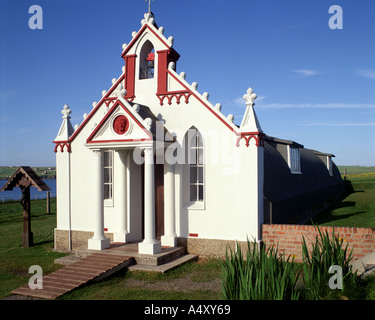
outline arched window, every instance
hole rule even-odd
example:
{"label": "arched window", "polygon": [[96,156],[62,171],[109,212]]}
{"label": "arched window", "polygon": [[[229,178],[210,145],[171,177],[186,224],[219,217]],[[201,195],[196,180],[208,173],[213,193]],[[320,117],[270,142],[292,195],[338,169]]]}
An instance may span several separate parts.
{"label": "arched window", "polygon": [[140,67],[139,72],[139,78],[142,79],[147,79],[154,78],[155,60],[155,51],[153,46],[151,42],[147,40],[143,45],[143,46],[140,53],[140,59],[139,63]]}
{"label": "arched window", "polygon": [[197,202],[204,201],[204,146],[202,136],[199,131],[195,128],[191,128],[188,132],[188,155],[189,177],[189,186],[190,202]]}

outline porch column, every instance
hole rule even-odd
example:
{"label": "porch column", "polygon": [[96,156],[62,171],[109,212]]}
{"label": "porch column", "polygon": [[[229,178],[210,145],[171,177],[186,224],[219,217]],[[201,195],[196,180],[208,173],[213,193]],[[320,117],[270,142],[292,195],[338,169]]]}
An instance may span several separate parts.
{"label": "porch column", "polygon": [[118,190],[119,197],[116,201],[118,205],[118,217],[117,232],[114,233],[114,242],[126,243],[126,235],[128,234],[127,225],[127,178],[128,180],[127,173],[127,151],[117,151],[119,156],[120,161],[119,166],[117,170],[118,174],[118,178],[116,181],[116,187]]}
{"label": "porch column", "polygon": [[94,234],[93,238],[88,240],[88,249],[97,250],[102,250],[108,248],[110,245],[110,239],[104,236],[104,209],[103,205],[104,197],[104,191],[103,176],[104,172],[103,167],[103,158],[101,150],[94,150],[94,160],[93,158],[94,171],[93,178],[94,176],[93,189],[92,199],[94,206],[93,212],[94,230]]}
{"label": "porch column", "polygon": [[173,247],[177,246],[177,236],[175,230],[175,188],[174,165],[169,164],[165,160],[164,166],[165,170],[164,183],[164,220],[165,234],[161,237],[161,241],[162,245],[167,246]]}
{"label": "porch column", "polygon": [[143,242],[139,244],[139,253],[144,254],[156,254],[161,252],[161,243],[155,239],[155,197],[154,174],[154,155],[153,148],[144,148],[144,229],[145,227],[144,234],[145,237]]}

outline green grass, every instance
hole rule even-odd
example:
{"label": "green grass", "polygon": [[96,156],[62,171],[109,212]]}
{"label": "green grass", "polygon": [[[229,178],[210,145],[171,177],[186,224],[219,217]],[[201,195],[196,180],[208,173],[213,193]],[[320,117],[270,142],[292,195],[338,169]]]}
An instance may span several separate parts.
{"label": "green grass", "polygon": [[313,220],[314,223],[321,225],[331,226],[364,227],[375,228],[375,177],[357,177],[350,180],[353,190],[345,199],[336,203],[332,207],[316,216]]}
{"label": "green grass", "polygon": [[346,173],[349,175],[357,174],[374,173],[375,171],[375,166],[349,166],[339,165],[341,166],[337,166],[339,170],[342,175],[344,174],[344,169],[346,169]]}
{"label": "green grass", "polygon": [[[218,260],[213,259],[195,262],[189,262],[173,270],[169,271],[164,274],[153,272],[147,272],[137,271],[131,272],[127,270],[122,271],[111,277],[100,282],[91,284],[77,289],[57,299],[62,300],[214,300],[223,299],[222,293],[210,290],[189,290],[184,292],[163,290],[157,290],[160,283],[170,283],[172,288],[172,281],[176,279],[182,279],[189,275],[190,279],[198,283],[208,282],[216,278],[220,277],[220,268]],[[155,289],[153,290],[140,287],[128,287],[125,282],[130,279],[142,280],[149,284],[155,284]]]}
{"label": "green grass", "polygon": [[[51,214],[46,214],[46,200],[31,201],[31,210],[32,214],[31,227],[34,237],[34,247],[24,249],[21,245],[21,234],[23,230],[22,213],[22,205],[18,202],[12,202],[0,203],[0,299],[9,295],[11,291],[28,283],[31,276],[28,272],[30,265],[40,265],[45,275],[63,267],[55,264],[53,260],[66,254],[53,251],[54,229],[56,225],[56,199],[51,199]],[[124,284],[127,279],[143,280],[156,285],[161,282],[169,282],[175,279],[180,279],[190,275],[190,280],[200,284],[220,277],[220,267],[217,259],[195,262],[189,262],[176,269],[170,271],[164,274],[141,272],[123,272],[103,281],[79,288],[61,297],[62,300],[87,300],[104,299],[109,300],[142,299],[153,299],[157,300],[164,299],[170,300],[191,299],[201,300],[222,299],[221,292],[206,290],[198,290],[183,292],[179,292],[128,287]]]}
{"label": "green grass", "polygon": [[30,265],[41,265],[44,274],[57,270],[60,266],[54,264],[54,259],[65,255],[53,251],[54,230],[56,223],[56,203],[55,199],[51,199],[51,214],[46,214],[46,200],[31,201],[31,210],[32,214],[31,223],[31,228],[34,235],[34,246],[30,248],[23,248],[21,245],[21,233],[23,232],[22,211],[22,205],[18,202],[7,202],[0,205],[0,298],[8,295],[14,289],[28,283],[28,279],[32,276],[28,272]]}

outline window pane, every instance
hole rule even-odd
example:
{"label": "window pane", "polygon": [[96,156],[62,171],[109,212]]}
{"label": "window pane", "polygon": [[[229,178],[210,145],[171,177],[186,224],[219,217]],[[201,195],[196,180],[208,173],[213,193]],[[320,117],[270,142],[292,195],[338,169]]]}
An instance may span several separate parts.
{"label": "window pane", "polygon": [[198,181],[199,183],[203,183],[203,167],[198,167]]}
{"label": "window pane", "polygon": [[197,199],[197,186],[195,185],[190,185],[190,201],[196,201]]}
{"label": "window pane", "polygon": [[111,183],[112,181],[112,169],[110,168],[104,168],[104,183]]}
{"label": "window pane", "polygon": [[106,184],[104,186],[104,199],[110,199],[110,185]]}
{"label": "window pane", "polygon": [[198,149],[198,164],[203,164],[204,162],[204,158],[203,149]]}
{"label": "window pane", "polygon": [[197,134],[197,143],[198,141],[197,146],[199,147],[203,147],[203,142],[202,137],[198,131]]}
{"label": "window pane", "polygon": [[197,181],[197,167],[193,166],[190,166],[190,183],[196,183]]}
{"label": "window pane", "polygon": [[199,201],[203,201],[203,185],[199,185],[198,188],[199,186]]}
{"label": "window pane", "polygon": [[194,129],[189,129],[190,145],[189,147],[191,148],[195,148],[197,144],[196,143],[196,130]]}
{"label": "window pane", "polygon": [[105,151],[104,154],[104,165],[105,167],[110,166],[112,165],[112,161],[111,152],[109,151]]}

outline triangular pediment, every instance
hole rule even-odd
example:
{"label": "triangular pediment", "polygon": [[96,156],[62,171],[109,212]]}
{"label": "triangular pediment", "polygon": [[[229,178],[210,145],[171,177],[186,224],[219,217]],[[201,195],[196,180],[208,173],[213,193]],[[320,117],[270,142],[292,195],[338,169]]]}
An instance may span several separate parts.
{"label": "triangular pediment", "polygon": [[133,106],[132,106],[122,99],[123,103],[119,98],[108,111],[98,125],[94,129],[88,138],[86,142],[90,144],[114,143],[119,142],[127,143],[149,141],[153,139],[151,133],[143,122],[146,122],[137,113]]}

